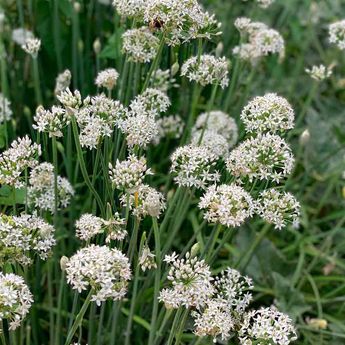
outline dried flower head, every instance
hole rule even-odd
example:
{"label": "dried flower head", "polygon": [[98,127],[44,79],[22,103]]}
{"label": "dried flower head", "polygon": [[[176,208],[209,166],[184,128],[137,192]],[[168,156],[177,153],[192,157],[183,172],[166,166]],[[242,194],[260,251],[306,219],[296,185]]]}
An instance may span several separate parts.
{"label": "dried flower head", "polygon": [[309,74],[311,78],[318,81],[322,81],[329,78],[332,74],[332,69],[331,67],[327,67],[321,64],[322,65],[317,66],[313,65],[311,69],[307,69],[305,70],[307,74]]}
{"label": "dried flower head", "polygon": [[199,208],[206,210],[204,217],[207,221],[214,223],[219,223],[228,227],[236,227],[241,225],[247,218],[252,216],[254,212],[254,204],[250,195],[241,187],[234,184],[228,185],[223,184],[218,186],[210,186],[202,197],[199,204]]}
{"label": "dried flower head", "polygon": [[281,132],[294,128],[294,112],[290,104],[285,98],[281,97],[274,93],[268,93],[263,96],[254,97],[243,109],[241,113],[241,119],[243,122],[248,133]]}
{"label": "dried flower head", "polygon": [[27,135],[26,137],[16,139],[11,143],[11,147],[5,151],[0,154],[0,183],[10,185],[19,188],[24,185],[22,178],[22,174],[29,168],[34,168],[38,163],[37,157],[41,154],[41,148],[39,144],[33,143],[31,139]]}
{"label": "dried flower head", "polygon": [[4,319],[7,319],[9,326],[9,330],[13,331],[20,326],[20,324],[27,314],[30,308],[33,301],[33,297],[30,291],[23,278],[19,276],[12,273],[6,274],[0,272],[0,322],[3,322]]}
{"label": "dried flower head", "polygon": [[233,147],[236,143],[238,138],[238,128],[236,123],[234,119],[227,114],[218,110],[206,112],[200,114],[197,119],[193,128],[192,134],[196,132],[205,128],[205,130],[210,130],[215,132],[223,136],[227,141],[229,148]]}
{"label": "dried flower head", "polygon": [[147,166],[146,158],[142,156],[143,157],[137,158],[135,155],[131,154],[126,160],[122,161],[117,160],[114,167],[110,162],[109,167],[109,176],[111,181],[114,188],[129,192],[137,190],[139,186],[143,183],[145,176],[153,174]]}
{"label": "dried flower head", "polygon": [[91,245],[77,251],[66,263],[66,268],[67,282],[80,293],[81,291],[86,290],[90,287],[93,291],[91,301],[95,301],[98,306],[107,299],[120,300],[126,295],[128,283],[131,277],[131,272],[128,258],[122,252],[115,248],[111,249],[105,246]]}
{"label": "dried flower head", "polygon": [[12,110],[11,109],[11,104],[9,100],[3,95],[5,94],[0,93],[0,124],[1,124],[11,119],[13,114]]}
{"label": "dried flower head", "polygon": [[47,259],[51,252],[51,248],[55,245],[54,233],[55,229],[41,218],[32,215],[22,214],[20,217],[13,216],[0,215],[0,265],[2,266],[6,263],[13,263],[17,262],[23,265],[28,265],[32,263],[32,259],[34,255],[38,255],[43,260]]}
{"label": "dried flower head", "polygon": [[22,49],[28,54],[32,56],[32,58],[37,58],[38,52],[41,46],[41,40],[36,38],[29,38],[27,39],[26,39],[24,44],[22,45]]}
{"label": "dried flower head", "polygon": [[345,19],[343,19],[343,20],[332,23],[329,27],[329,41],[337,45],[339,49],[344,50],[345,48]]}
{"label": "dried flower head", "polygon": [[147,244],[146,243],[143,247],[139,257],[139,263],[140,267],[144,273],[147,269],[149,270],[158,268],[157,267],[157,265],[155,261],[155,256],[151,251]]}
{"label": "dried flower head", "polygon": [[62,131],[69,123],[69,117],[66,112],[64,108],[57,106],[53,106],[50,110],[46,110],[42,107],[44,106],[40,106],[36,109],[36,113],[34,117],[35,124],[33,124],[33,128],[38,130],[39,132],[43,132],[48,133],[50,137],[62,137],[63,135]]}
{"label": "dried flower head", "polygon": [[219,85],[223,88],[227,87],[229,82],[228,72],[229,64],[225,57],[220,58],[210,55],[202,55],[199,57],[195,56],[190,58],[182,65],[181,70],[181,76],[186,76],[190,81],[194,81],[199,84],[203,86],[210,84]]}
{"label": "dried flower head", "polygon": [[278,183],[292,172],[294,164],[294,158],[291,149],[285,141],[279,136],[268,133],[263,135],[259,134],[257,137],[247,139],[232,151],[231,151],[228,159],[226,163],[230,173],[237,177],[247,177],[251,182],[253,179],[266,180],[272,180]]}
{"label": "dried flower head", "polygon": [[287,192],[282,192],[276,189],[272,188],[260,193],[260,198],[257,203],[257,213],[266,221],[270,223],[274,224],[276,229],[281,229],[285,227],[290,222],[295,228],[299,228],[300,209],[300,205],[293,195]]}
{"label": "dried flower head", "polygon": [[55,94],[56,95],[60,95],[59,94],[70,86],[72,76],[70,70],[66,69],[65,71],[59,74],[58,75],[56,79],[55,88],[54,92]]}
{"label": "dried flower head", "polygon": [[182,147],[177,148],[171,157],[172,164],[171,167],[171,172],[175,175],[174,179],[177,184],[181,186],[201,188],[201,189],[205,189],[207,185],[218,181],[221,175],[214,169],[216,162],[213,156],[206,147],[202,146],[187,145]]}
{"label": "dried flower head", "polygon": [[55,198],[55,186],[54,165],[45,162],[38,165],[31,171],[29,179],[28,194],[28,203],[42,210],[49,211],[54,214],[55,210],[55,200],[57,203],[57,210],[65,208],[69,205],[71,198],[74,194],[74,190],[73,188],[67,179],[57,175],[57,194]]}
{"label": "dried flower head", "polygon": [[115,68],[110,68],[99,72],[96,78],[95,83],[98,87],[102,87],[106,88],[110,91],[113,89],[116,84],[119,75]]}
{"label": "dried flower head", "polygon": [[124,32],[122,36],[123,42],[122,48],[124,53],[126,53],[129,61],[132,61],[138,63],[145,63],[153,60],[157,53],[159,45],[159,39],[153,35],[147,27],[143,27],[136,29],[131,29]]}
{"label": "dried flower head", "polygon": [[214,288],[212,284],[212,280],[210,268],[205,262],[204,260],[200,260],[196,257],[191,257],[190,253],[187,253],[185,257],[186,258],[178,259],[175,254],[166,256],[164,260],[171,266],[167,278],[170,283],[170,286],[161,290],[159,300],[164,303],[166,308],[170,309],[172,308],[176,309],[182,306],[187,308],[192,307],[199,308],[205,305],[206,301],[211,297],[214,292]]}
{"label": "dried flower head", "polygon": [[289,316],[280,312],[274,307],[262,308],[258,310],[249,311],[244,317],[243,322],[239,331],[239,337],[240,343],[244,345],[265,344],[287,345],[291,342],[297,339],[296,331]]}

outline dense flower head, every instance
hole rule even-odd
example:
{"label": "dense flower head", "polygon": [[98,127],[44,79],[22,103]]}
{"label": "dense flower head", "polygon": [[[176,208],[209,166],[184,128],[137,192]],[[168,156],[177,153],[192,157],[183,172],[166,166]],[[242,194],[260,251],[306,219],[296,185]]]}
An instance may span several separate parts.
{"label": "dense flower head", "polygon": [[27,38],[22,46],[22,48],[26,53],[30,55],[34,58],[36,58],[39,50],[41,46],[41,40],[36,38]]}
{"label": "dense flower head", "polygon": [[112,90],[116,84],[119,74],[114,68],[109,68],[99,72],[95,80],[95,84],[99,87],[103,87],[109,89],[107,90]]}
{"label": "dense flower head", "polygon": [[139,187],[133,193],[129,195],[129,201],[126,195],[121,195],[121,202],[124,207],[128,204],[129,208],[132,210],[134,215],[139,218],[147,216],[156,217],[158,218],[166,206],[165,201],[164,195],[153,188],[145,184],[137,186]]}
{"label": "dense flower head", "polygon": [[313,65],[311,69],[308,69],[308,68],[305,70],[307,74],[309,74],[311,78],[315,80],[320,81],[327,79],[332,75],[332,69],[331,67],[327,67],[321,64],[320,66]]}
{"label": "dense flower head", "polygon": [[212,223],[219,223],[228,227],[236,227],[241,225],[247,218],[252,216],[254,212],[254,203],[250,195],[241,187],[234,184],[228,185],[223,184],[218,186],[214,185],[210,186],[202,197],[199,204],[199,208],[206,210],[204,216],[206,220]]}
{"label": "dense flower head", "polygon": [[230,173],[237,177],[247,177],[251,182],[253,179],[266,180],[272,180],[278,183],[292,172],[294,164],[294,158],[291,149],[285,141],[280,136],[268,133],[266,134],[260,134],[254,138],[249,138],[244,141],[230,153],[229,157],[226,163]]}
{"label": "dense flower head", "polygon": [[221,175],[214,169],[216,162],[213,156],[206,147],[203,146],[187,145],[186,146],[178,147],[172,155],[171,158],[172,163],[171,168],[171,172],[175,175],[174,179],[177,184],[181,186],[205,189],[207,185],[218,181]]}
{"label": "dense flower head", "polygon": [[181,76],[186,76],[190,81],[194,81],[199,84],[203,86],[210,84],[215,84],[219,85],[223,88],[227,87],[229,82],[228,72],[229,64],[226,58],[222,56],[222,58],[211,55],[204,54],[199,57],[192,57],[185,61],[181,68]]}
{"label": "dense flower head", "polygon": [[11,109],[11,105],[10,101],[6,98],[4,94],[0,93],[0,124],[11,119],[13,114],[13,113]]}
{"label": "dense flower head", "polygon": [[138,63],[145,63],[153,60],[157,53],[159,45],[159,39],[153,35],[147,27],[143,27],[135,29],[131,29],[124,32],[122,36],[123,42],[122,48],[124,53],[126,53],[129,61],[132,61]]}
{"label": "dense flower head", "polygon": [[142,105],[145,110],[149,113],[157,116],[158,114],[166,111],[171,103],[169,98],[166,93],[158,89],[152,88],[147,88],[144,92],[137,96],[131,103],[131,107],[132,111],[137,111],[135,110],[138,106],[139,110]]}
{"label": "dense flower head", "polygon": [[274,224],[276,229],[281,229],[285,227],[289,222],[297,229],[299,225],[300,211],[300,205],[293,195],[287,192],[283,192],[273,188],[260,192],[260,197],[257,203],[257,213],[266,221],[270,223]]}
{"label": "dense flower head", "polygon": [[156,137],[154,139],[154,144],[158,144],[162,138],[179,139],[182,135],[184,127],[184,123],[180,116],[176,115],[168,115],[170,116],[165,116],[157,120],[158,133]]}
{"label": "dense flower head", "polygon": [[233,147],[236,143],[238,138],[238,128],[236,123],[234,119],[227,114],[218,110],[207,112],[202,113],[198,116],[192,131],[192,133],[204,129],[213,131],[223,136],[227,141],[229,148]]}
{"label": "dense flower head", "polygon": [[155,261],[155,256],[151,251],[147,244],[146,243],[143,247],[139,257],[139,263],[140,267],[144,273],[147,269],[149,270],[157,268],[157,265]]}
{"label": "dense flower head", "polygon": [[34,168],[38,163],[37,157],[41,154],[41,148],[39,144],[33,143],[31,139],[27,136],[14,140],[11,144],[10,148],[0,154],[0,183],[9,185],[14,186],[18,188],[24,185],[21,177],[25,170],[29,168]]}
{"label": "dense flower head", "polygon": [[157,69],[153,74],[151,77],[150,81],[150,85],[154,88],[166,93],[171,87],[178,87],[178,85],[175,78],[173,73],[177,73],[177,71],[173,71],[174,67],[170,68],[172,69],[160,70],[162,69]]}
{"label": "dense flower head", "polygon": [[131,154],[126,160],[122,161],[117,160],[114,167],[110,162],[109,167],[109,176],[111,181],[114,188],[119,189],[125,191],[129,191],[136,190],[143,183],[145,176],[153,174],[147,166],[146,158],[142,156],[143,157],[137,158],[135,155]]}
{"label": "dense flower head", "polygon": [[67,86],[67,88],[61,91],[57,96],[57,98],[64,107],[68,109],[75,110],[79,108],[82,104],[82,100],[81,95],[79,90],[75,90],[73,93]]}
{"label": "dense flower head", "polygon": [[182,306],[187,308],[192,307],[199,308],[205,305],[206,301],[211,297],[214,292],[214,288],[212,284],[212,280],[210,268],[205,262],[204,260],[200,260],[196,257],[192,257],[188,252],[185,257],[179,260],[174,252],[172,255],[166,255],[164,261],[166,262],[171,266],[167,278],[170,283],[170,286],[161,290],[159,300],[165,304],[166,308],[170,309],[172,308],[176,309]]}
{"label": "dense flower head", "polygon": [[294,112],[290,104],[285,98],[281,97],[274,93],[268,93],[263,96],[258,96],[251,100],[243,109],[241,113],[241,119],[245,126],[246,131],[250,133],[257,133],[270,132],[272,133],[285,131],[293,128],[294,124]]}
{"label": "dense flower head", "polygon": [[6,319],[9,324],[9,330],[13,331],[20,326],[20,324],[27,314],[30,308],[33,301],[33,297],[30,291],[23,278],[15,274],[11,273],[5,274],[0,271],[0,322]]}
{"label": "dense flower head", "polygon": [[239,59],[248,60],[254,64],[259,59],[270,54],[278,54],[282,59],[285,54],[285,45],[283,37],[276,30],[269,28],[266,24],[259,22],[254,22],[250,19],[245,17],[236,18],[234,25],[240,32],[243,39],[241,44],[233,49],[233,54],[238,55]]}
{"label": "dense flower head", "polygon": [[119,14],[124,17],[135,17],[139,18],[143,16],[143,15],[147,0],[113,0],[113,5],[116,9]]}
{"label": "dense flower head", "polygon": [[110,243],[112,240],[116,240],[120,241],[124,239],[126,237],[127,233],[126,228],[125,230],[126,224],[126,219],[122,218],[121,217],[118,212],[115,212],[110,218],[106,220],[102,220],[103,222],[103,226],[105,230],[106,234],[106,243]]}
{"label": "dense flower head", "polygon": [[212,130],[200,130],[194,132],[190,142],[194,145],[199,145],[207,148],[211,155],[216,159],[218,159],[227,156],[228,152],[230,148],[226,138]]}
{"label": "dense flower head", "polygon": [[345,19],[332,23],[329,27],[329,41],[332,43],[336,44],[339,48],[339,49],[344,50],[345,48]]}
{"label": "dense flower head", "polygon": [[92,97],[88,97],[85,99],[81,108],[77,110],[75,114],[78,125],[80,129],[79,139],[82,147],[86,147],[90,149],[96,148],[104,137],[110,137],[112,134],[115,126],[120,119],[124,118],[126,114],[126,110],[122,104],[118,101],[115,101],[102,94]]}
{"label": "dense flower head", "polygon": [[42,107],[44,106],[40,106],[36,109],[36,113],[34,117],[35,124],[33,124],[33,128],[38,130],[39,132],[43,132],[48,133],[50,137],[56,136],[57,137],[63,137],[62,129],[68,125],[69,121],[69,117],[66,112],[65,109],[59,106],[52,106],[51,110],[47,110]]}
{"label": "dense flower head", "polygon": [[76,236],[80,239],[86,241],[90,240],[90,239],[98,234],[103,232],[103,220],[100,218],[91,214],[85,213],[87,214],[84,214],[77,220],[75,225],[76,229]]}
{"label": "dense flower head", "polygon": [[[54,166],[50,163],[45,162],[38,165],[32,170],[29,177],[28,196],[28,203],[33,205],[40,210],[45,210],[54,213],[55,211],[55,185]],[[57,178],[57,193],[56,198],[58,210],[66,207],[69,205],[71,198],[74,194],[74,190],[68,180],[58,175]]]}
{"label": "dense flower head", "polygon": [[55,228],[41,218],[33,215],[22,214],[21,216],[12,216],[0,215],[0,263],[1,267],[5,262],[13,263],[17,262],[23,265],[28,265],[32,263],[32,257],[36,254],[43,260],[47,259],[51,252],[51,248],[55,245],[54,232]]}
{"label": "dense flower head", "polygon": [[70,86],[72,76],[70,70],[66,69],[65,71],[57,75],[59,76],[56,77],[55,88],[54,92],[56,96],[57,95],[59,94]]}
{"label": "dense flower head", "polygon": [[91,245],[77,251],[66,263],[65,268],[67,277],[67,281],[73,288],[79,292],[86,290],[90,287],[93,291],[91,301],[95,301],[98,306],[107,299],[120,300],[126,295],[128,283],[131,277],[131,272],[128,258],[119,250],[114,248],[112,249],[105,246]]}
{"label": "dense flower head", "polygon": [[33,39],[34,37],[33,33],[30,31],[23,28],[17,28],[12,31],[12,40],[17,44],[21,46],[25,44],[25,42],[29,39]]}
{"label": "dense flower head", "polygon": [[244,317],[243,322],[239,331],[239,339],[241,344],[245,345],[264,344],[287,345],[291,342],[297,339],[296,331],[289,316],[280,312],[274,307],[270,307],[268,308],[262,308],[258,310],[253,310],[246,313]]}

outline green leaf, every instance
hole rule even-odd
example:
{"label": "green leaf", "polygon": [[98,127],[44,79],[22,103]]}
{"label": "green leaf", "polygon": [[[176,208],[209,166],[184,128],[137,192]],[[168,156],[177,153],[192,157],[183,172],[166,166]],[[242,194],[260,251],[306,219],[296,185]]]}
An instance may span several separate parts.
{"label": "green leaf", "polygon": [[3,205],[13,205],[14,203],[19,204],[25,204],[25,202],[26,188],[16,189],[6,185],[0,188],[0,204]]}

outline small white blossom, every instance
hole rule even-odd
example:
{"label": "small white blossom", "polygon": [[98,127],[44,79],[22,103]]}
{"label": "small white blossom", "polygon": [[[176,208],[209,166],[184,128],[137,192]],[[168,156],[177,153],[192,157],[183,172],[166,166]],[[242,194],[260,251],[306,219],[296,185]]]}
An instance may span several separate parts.
{"label": "small white blossom", "polygon": [[67,87],[67,88],[61,91],[57,96],[57,98],[64,107],[74,110],[79,108],[81,106],[82,102],[81,95],[78,89],[73,92]]}
{"label": "small white blossom", "polygon": [[66,264],[66,269],[67,281],[72,287],[80,293],[90,287],[93,293],[90,301],[95,301],[98,306],[107,299],[118,300],[123,299],[127,291],[128,282],[131,277],[131,273],[129,261],[127,257],[122,252],[115,248],[111,249],[105,246],[91,245],[81,249],[68,260]]}
{"label": "small white blossom", "polygon": [[11,109],[11,102],[3,95],[5,94],[0,93],[0,124],[1,124],[11,119],[13,114],[12,110]]}
{"label": "small white blossom", "polygon": [[181,76],[186,76],[190,81],[194,81],[199,84],[203,86],[210,84],[215,84],[219,85],[223,88],[227,87],[229,82],[228,72],[229,64],[225,57],[220,58],[210,55],[201,55],[200,58],[196,56],[190,58],[182,65],[181,72]]}
{"label": "small white blossom", "polygon": [[331,24],[330,23],[329,30],[329,41],[337,45],[339,49],[344,50],[345,48],[345,19],[344,19]]}
{"label": "small white blossom", "polygon": [[146,245],[144,245],[139,257],[139,264],[143,272],[144,272],[148,269],[149,270],[157,268],[157,265],[155,261],[155,255],[151,252],[150,248]]}
{"label": "small white blossom", "polygon": [[116,240],[120,241],[124,239],[126,237],[127,233],[126,229],[125,228],[126,224],[126,220],[123,218],[121,218],[118,212],[115,212],[115,213],[110,219],[106,220],[101,220],[103,221],[103,225],[105,229],[106,235],[106,243],[110,243],[112,240]]}
{"label": "small white blossom", "polygon": [[22,46],[22,48],[26,53],[30,55],[34,58],[36,58],[39,50],[41,46],[41,40],[36,38],[28,38]]}
{"label": "small white blossom", "polygon": [[150,81],[150,85],[154,88],[166,93],[169,89],[173,87],[177,88],[178,86],[174,77],[173,71],[173,67],[170,69],[165,70],[157,69],[153,74],[151,77]]}
{"label": "small white blossom", "polygon": [[140,16],[143,16],[144,9],[146,5],[147,0],[113,0],[113,5],[116,9],[119,14],[124,17],[133,17],[140,18]]}
{"label": "small white blossom", "polygon": [[322,64],[318,66],[313,65],[311,69],[308,69],[308,68],[305,70],[307,74],[309,74],[311,78],[318,81],[322,81],[329,78],[332,74],[332,68],[324,66]]}
{"label": "small white blossom", "polygon": [[103,221],[102,219],[91,214],[84,214],[79,218],[81,219],[77,220],[75,225],[76,227],[76,236],[80,239],[86,241],[90,240],[93,237],[100,233],[103,233]]}
{"label": "small white blossom", "polygon": [[275,228],[280,230],[290,223],[297,229],[299,225],[300,211],[300,205],[293,195],[287,192],[281,192],[277,189],[271,188],[260,193],[260,197],[257,203],[257,213],[266,221],[275,225]]}
{"label": "small white blossom", "polygon": [[165,116],[157,120],[158,133],[156,137],[154,139],[154,143],[157,145],[160,141],[162,138],[178,139],[182,136],[184,127],[184,123],[180,116],[176,115],[168,115],[170,116]]}
{"label": "small white blossom", "polygon": [[28,313],[30,308],[33,301],[33,297],[30,291],[23,278],[19,276],[12,273],[6,274],[0,272],[0,323],[5,319],[9,322],[9,330],[13,331],[20,326],[20,324],[25,317]]}
{"label": "small white blossom", "polygon": [[116,84],[117,80],[119,76],[118,72],[113,68],[109,68],[99,72],[96,78],[95,83],[98,87],[102,87],[106,88],[111,91],[114,87]]}

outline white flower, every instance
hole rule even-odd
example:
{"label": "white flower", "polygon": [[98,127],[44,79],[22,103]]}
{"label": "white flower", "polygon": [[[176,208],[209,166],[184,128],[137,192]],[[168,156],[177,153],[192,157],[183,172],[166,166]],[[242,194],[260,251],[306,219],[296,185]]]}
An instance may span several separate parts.
{"label": "white flower", "polygon": [[72,76],[70,70],[66,69],[65,71],[59,74],[58,75],[56,79],[54,94],[55,92],[55,95],[59,95],[59,94],[70,86],[71,78]]}
{"label": "white flower", "polygon": [[121,218],[118,212],[115,212],[115,214],[107,220],[101,220],[103,221],[103,225],[105,229],[106,235],[106,243],[110,243],[112,239],[113,240],[117,240],[120,241],[124,239],[127,234],[127,232],[125,228],[126,222],[125,218]]}
{"label": "white flower", "polygon": [[239,332],[239,339],[241,344],[246,345],[255,343],[266,344],[287,345],[291,342],[297,339],[296,331],[289,316],[280,312],[274,307],[262,308],[258,310],[249,311],[245,316]]}
{"label": "white flower", "polygon": [[11,143],[11,147],[5,151],[0,154],[0,183],[10,185],[19,188],[24,185],[22,179],[22,175],[26,169],[30,168],[34,168],[38,163],[37,157],[41,155],[41,148],[39,144],[33,143],[29,137],[25,135],[25,137],[16,139]]}
{"label": "white flower", "polygon": [[38,130],[40,132],[44,132],[48,133],[50,137],[56,136],[57,137],[63,137],[62,129],[66,127],[69,123],[69,118],[64,108],[57,106],[52,106],[51,110],[45,110],[42,105],[37,107],[36,112],[34,119],[37,124],[33,124],[33,128]]}
{"label": "white flower", "polygon": [[139,95],[131,102],[131,106],[132,110],[135,110],[136,106],[141,107],[139,106],[144,106],[147,112],[157,115],[162,112],[166,112],[171,103],[169,98],[166,93],[158,89],[152,88],[147,88],[144,92]]}
{"label": "white flower", "polygon": [[157,69],[153,74],[151,77],[150,81],[150,85],[154,88],[166,93],[171,87],[178,87],[178,83],[177,85],[174,76],[173,72],[178,73],[173,70],[174,66],[170,69],[165,70]]}
{"label": "white flower", "polygon": [[215,223],[217,222],[228,227],[239,227],[247,218],[252,216],[254,212],[254,204],[250,195],[241,187],[234,184],[228,185],[223,184],[218,186],[213,185],[209,187],[201,198],[199,205],[199,208],[207,210],[205,211],[204,218],[210,222]]}
{"label": "white flower", "polygon": [[168,115],[170,116],[165,116],[157,120],[158,133],[156,137],[154,139],[154,143],[157,144],[161,141],[160,140],[166,137],[172,139],[179,139],[181,136],[183,132],[184,127],[184,123],[180,116],[176,115]]}
{"label": "white flower", "polygon": [[131,272],[128,258],[122,252],[115,248],[111,249],[105,246],[91,245],[81,249],[68,260],[66,264],[66,269],[67,281],[73,288],[79,292],[86,290],[90,287],[93,293],[90,301],[95,301],[98,306],[107,299],[120,300],[126,295],[128,283],[131,277]]}
{"label": "white flower", "polygon": [[57,96],[57,98],[64,107],[74,110],[78,109],[81,106],[82,102],[81,95],[78,89],[73,92],[67,87],[67,88],[61,91]]}
{"label": "white flower", "polygon": [[329,30],[329,41],[337,45],[339,49],[344,50],[345,48],[345,19],[342,20],[331,24],[330,23]]}
{"label": "white flower", "polygon": [[230,153],[229,157],[226,163],[228,171],[236,177],[248,177],[250,182],[254,179],[265,180],[272,180],[278,183],[292,172],[294,164],[294,158],[291,149],[285,141],[279,136],[268,133],[261,135],[261,134],[254,138],[249,138],[244,141]]}
{"label": "white flower", "polygon": [[322,65],[317,66],[313,65],[311,69],[307,69],[305,70],[307,74],[309,74],[311,78],[315,80],[320,81],[324,80],[328,78],[332,75],[332,69],[331,67],[327,67],[321,64]]}
{"label": "white flower", "polygon": [[269,7],[275,0],[256,0],[256,1],[260,7],[265,9]]}
{"label": "white flower", "polygon": [[279,230],[286,227],[287,223],[291,223],[297,229],[299,225],[300,209],[300,205],[293,195],[287,192],[281,192],[277,189],[271,188],[260,193],[260,198],[257,202],[257,213],[266,221],[275,225],[275,228]]}
{"label": "white flower", "polygon": [[55,229],[41,218],[31,215],[22,214],[20,217],[13,216],[0,215],[0,263],[2,267],[6,263],[13,263],[17,262],[23,265],[28,265],[32,263],[32,257],[35,253],[43,260],[47,259],[51,253],[51,249],[55,244],[54,233]]}
{"label": "white flower", "polygon": [[23,278],[19,276],[12,273],[6,274],[0,272],[0,323],[5,319],[7,319],[9,323],[9,330],[13,331],[20,326],[20,324],[27,314],[30,308],[33,301],[33,297],[30,291]]}
{"label": "white flower", "polygon": [[157,268],[157,265],[155,261],[155,255],[151,252],[149,247],[145,244],[140,254],[139,259],[139,264],[143,272],[144,272],[148,269],[149,270]]}
{"label": "white flower", "polygon": [[96,78],[95,83],[98,87],[103,87],[109,89],[107,90],[112,90],[116,84],[116,82],[119,76],[118,72],[113,68],[109,68],[99,72]]}
{"label": "white flower", "polygon": [[236,143],[238,138],[238,128],[236,123],[234,119],[227,114],[218,110],[207,112],[202,113],[198,116],[192,131],[192,135],[197,131],[204,129],[213,131],[223,136],[227,141],[229,148],[233,147]]}
{"label": "white flower", "polygon": [[268,93],[263,96],[254,97],[243,109],[241,113],[241,119],[245,126],[246,131],[250,133],[277,132],[281,132],[294,128],[294,112],[291,106],[285,98],[281,97],[274,93]]}
{"label": "white flower", "polygon": [[12,110],[11,109],[11,104],[9,100],[3,95],[5,94],[0,93],[0,124],[1,124],[11,119],[13,114]]}
{"label": "white flower", "polygon": [[201,189],[205,189],[207,185],[218,181],[221,175],[214,169],[216,162],[213,156],[206,147],[202,146],[187,145],[182,147],[177,148],[171,157],[172,164],[171,167],[171,172],[175,175],[174,179],[177,184],[181,186],[201,188]]}
{"label": "white flower", "polygon": [[159,39],[153,35],[147,27],[143,27],[136,29],[131,29],[124,32],[122,36],[123,42],[122,48],[124,53],[128,54],[128,60],[133,61],[139,63],[144,63],[153,60],[157,53],[159,45]]}
{"label": "white flower", "polygon": [[166,308],[172,308],[176,309],[182,306],[187,308],[192,307],[199,308],[203,306],[212,295],[214,292],[214,288],[212,284],[212,280],[210,268],[205,262],[204,260],[200,260],[196,257],[191,258],[190,253],[187,253],[184,259],[177,259],[175,255],[174,257],[169,256],[166,261],[167,261],[171,267],[167,278],[170,283],[170,286],[161,290],[159,300],[164,303]]}
{"label": "white flower", "polygon": [[116,9],[119,14],[124,17],[135,17],[140,18],[138,17],[143,16],[144,9],[146,5],[147,0],[113,0],[113,5]]}
{"label": "white flower", "polygon": [[217,84],[224,88],[228,86],[229,80],[228,73],[229,63],[225,57],[220,58],[210,55],[200,55],[200,58],[196,56],[190,58],[182,65],[181,72],[181,76],[186,76],[190,81],[194,81],[200,85],[205,86],[209,84]]}
{"label": "white flower", "polygon": [[75,225],[76,227],[76,236],[80,239],[86,241],[90,240],[93,237],[100,233],[103,233],[103,221],[102,219],[91,214],[84,214],[79,218],[81,219],[77,220]]}
{"label": "white flower", "polygon": [[147,166],[145,157],[138,158],[134,155],[129,155],[128,159],[121,162],[117,160],[114,167],[110,162],[109,167],[109,176],[111,181],[114,188],[130,192],[130,191],[135,190],[143,183],[145,176],[153,174]]}
{"label": "white flower", "polygon": [[[45,210],[54,213],[55,211],[55,187],[54,166],[49,163],[41,163],[32,170],[29,177],[28,196],[28,203],[33,205],[41,210]],[[74,190],[68,180],[58,175],[57,178],[57,210],[68,207],[71,198],[74,194]]]}
{"label": "white flower", "polygon": [[26,39],[24,44],[22,45],[22,49],[28,54],[32,56],[34,58],[36,58],[39,50],[41,46],[41,40],[36,38],[29,38],[27,39]]}

